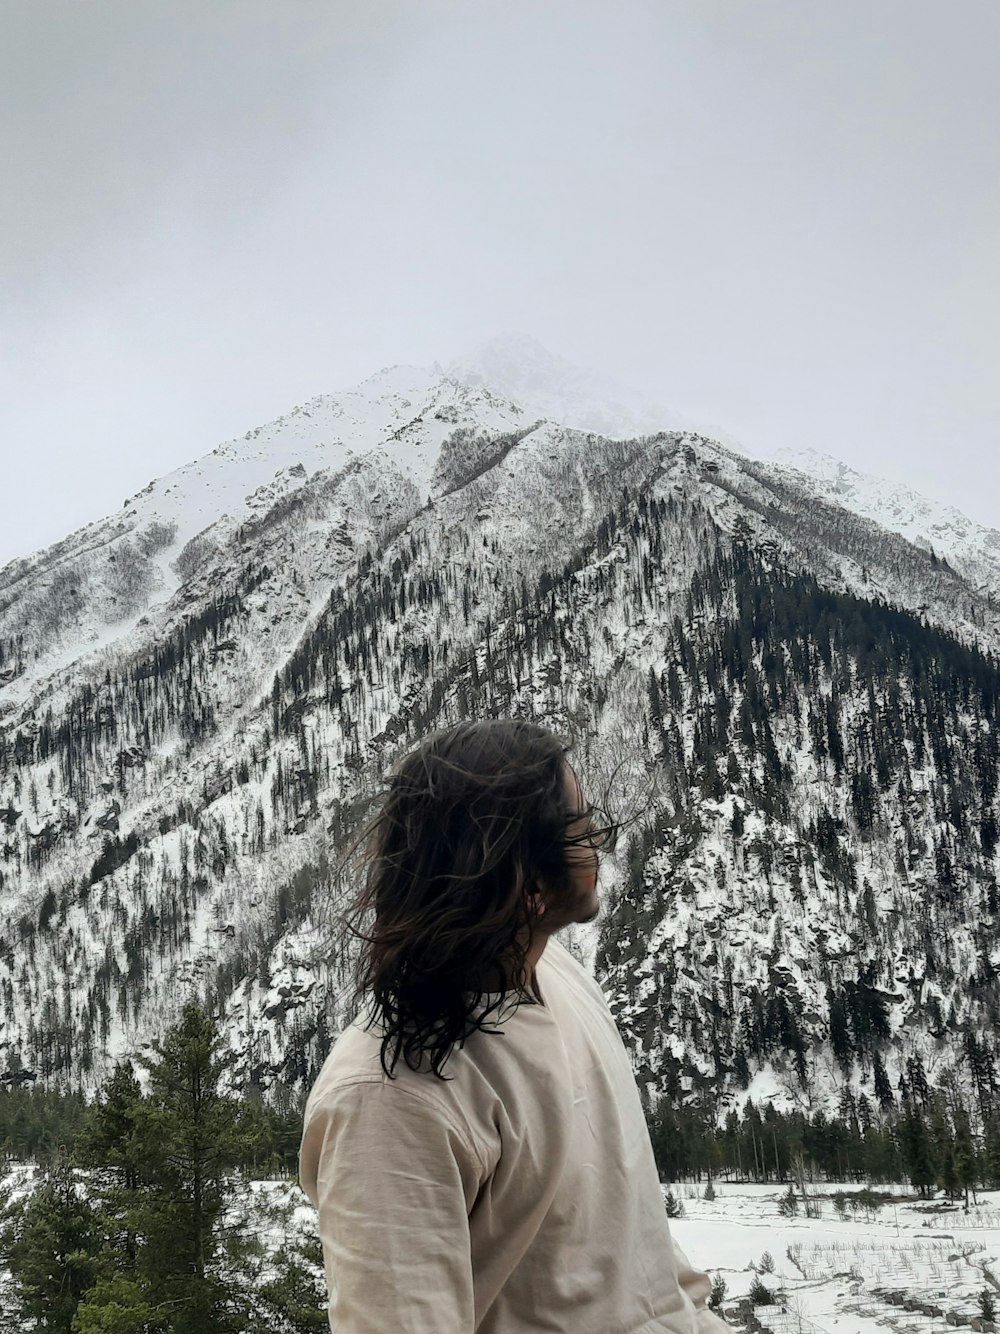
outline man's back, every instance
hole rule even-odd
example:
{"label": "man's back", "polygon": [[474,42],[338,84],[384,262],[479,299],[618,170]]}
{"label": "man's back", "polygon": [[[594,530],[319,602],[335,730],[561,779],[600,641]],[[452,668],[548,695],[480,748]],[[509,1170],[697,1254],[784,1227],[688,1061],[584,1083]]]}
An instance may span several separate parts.
{"label": "man's back", "polygon": [[536,968],[542,1004],[523,1004],[498,1023],[504,1034],[474,1033],[449,1057],[446,1082],[400,1064],[391,1082],[379,1064],[379,1036],[353,1026],[337,1041],[309,1097],[300,1157],[300,1181],[319,1211],[329,1289],[331,1328],[344,1334],[503,1334],[548,1330],[576,1334],[688,1334],[726,1328],[704,1307],[709,1282],[673,1250],[646,1126],[628,1058],[599,988],[559,943],[551,939]]}

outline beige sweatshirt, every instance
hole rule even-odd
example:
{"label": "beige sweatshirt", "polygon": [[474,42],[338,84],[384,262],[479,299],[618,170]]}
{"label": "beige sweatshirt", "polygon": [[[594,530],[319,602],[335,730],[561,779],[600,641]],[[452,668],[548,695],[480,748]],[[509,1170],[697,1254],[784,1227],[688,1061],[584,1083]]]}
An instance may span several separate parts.
{"label": "beige sweatshirt", "polygon": [[504,1036],[474,1033],[443,1067],[448,1083],[399,1063],[392,1082],[380,1070],[378,1037],[355,1023],[336,1042],[308,1098],[300,1155],[300,1182],[318,1210],[328,1288],[330,1329],[340,1334],[720,1334],[729,1328],[705,1306],[710,1284],[672,1244],[648,1133],[630,1063],[601,990],[564,947],[552,938],[535,970],[543,1004],[522,1005],[500,1023]]}

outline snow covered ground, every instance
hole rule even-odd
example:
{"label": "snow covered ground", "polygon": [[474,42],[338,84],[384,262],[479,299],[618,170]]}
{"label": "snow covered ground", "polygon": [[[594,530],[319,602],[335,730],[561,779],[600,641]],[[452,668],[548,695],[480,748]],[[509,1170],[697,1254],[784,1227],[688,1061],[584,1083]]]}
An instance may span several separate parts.
{"label": "snow covered ground", "polygon": [[[1000,1309],[1000,1192],[983,1193],[968,1213],[942,1202],[922,1201],[901,1185],[878,1190],[877,1197],[892,1196],[876,1208],[852,1207],[851,1198],[858,1186],[827,1183],[807,1189],[821,1216],[810,1218],[781,1216],[778,1205],[788,1186],[739,1185],[715,1182],[716,1200],[703,1200],[703,1186],[675,1185],[671,1191],[684,1207],[684,1216],[671,1220],[671,1230],[693,1263],[726,1281],[723,1308],[732,1326],[747,1327],[740,1305],[756,1278],[779,1297],[776,1303],[753,1308],[762,1331],[777,1334],[940,1334],[980,1317],[979,1295],[985,1287],[994,1293]],[[255,1182],[253,1188],[270,1219],[267,1250],[315,1234],[315,1214],[295,1182]],[[839,1190],[847,1195],[845,1216],[841,1218],[832,1199]],[[904,1308],[903,1300],[939,1311],[940,1316]]]}
{"label": "snow covered ground", "polygon": [[[980,1321],[979,1295],[986,1289],[993,1293],[1000,1309],[1000,1191],[982,1193],[968,1212],[940,1201],[922,1201],[902,1186],[882,1188],[875,1195],[885,1201],[876,1207],[851,1206],[856,1186],[827,1183],[807,1188],[820,1216],[810,1218],[781,1216],[778,1205],[788,1186],[734,1184],[715,1182],[716,1199],[705,1201],[702,1186],[681,1183],[671,1188],[685,1215],[671,1220],[672,1232],[693,1263],[726,1283],[723,1311],[733,1327],[748,1327],[743,1301],[757,1278],[777,1297],[774,1303],[755,1306],[749,1328],[769,1334],[939,1334]],[[257,1281],[274,1274],[273,1257],[282,1250],[298,1251],[316,1232],[315,1212],[296,1182],[285,1179],[247,1183],[227,1221],[260,1240]],[[24,1192],[26,1171],[21,1167],[6,1178],[18,1195]],[[840,1190],[848,1196],[843,1216],[832,1198]]]}
{"label": "snow covered ground", "polygon": [[[724,1309],[734,1324],[742,1323],[736,1309],[756,1278],[781,1298],[774,1304],[754,1308],[762,1328],[777,1334],[834,1334],[935,1334],[980,1317],[979,1294],[986,1288],[993,1292],[1000,1310],[1000,1192],[983,1193],[967,1213],[946,1203],[921,1201],[900,1186],[877,1192],[894,1196],[876,1209],[848,1208],[841,1218],[831,1198],[839,1189],[849,1195],[858,1188],[827,1183],[806,1189],[820,1208],[820,1217],[809,1218],[781,1216],[778,1206],[788,1187],[720,1184],[715,1184],[716,1200],[704,1201],[700,1186],[673,1186],[673,1196],[683,1204],[684,1216],[671,1221],[672,1232],[693,1263],[726,1281]],[[759,1272],[766,1252],[773,1261],[773,1273]],[[904,1301],[912,1307],[921,1304],[941,1314],[905,1309]]]}

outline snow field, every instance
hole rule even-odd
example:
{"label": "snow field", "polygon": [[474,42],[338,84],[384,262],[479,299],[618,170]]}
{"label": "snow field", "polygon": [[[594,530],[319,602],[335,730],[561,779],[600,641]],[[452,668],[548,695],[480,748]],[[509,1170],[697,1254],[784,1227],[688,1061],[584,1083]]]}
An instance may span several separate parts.
{"label": "snow field", "polygon": [[[984,1192],[970,1209],[920,1200],[899,1186],[880,1189],[878,1194],[894,1196],[877,1210],[850,1210],[840,1218],[830,1197],[839,1189],[850,1195],[858,1186],[827,1183],[810,1191],[810,1199],[820,1203],[821,1216],[812,1218],[782,1216],[777,1206],[788,1187],[729,1184],[715,1184],[716,1200],[705,1202],[696,1186],[672,1187],[674,1197],[684,1204],[684,1217],[670,1220],[671,1231],[693,1264],[726,1281],[723,1309],[731,1323],[777,1334],[936,1334],[980,1319],[979,1294],[987,1287],[1000,1303],[1000,1192]],[[739,1307],[757,1276],[780,1300],[776,1305],[755,1307],[750,1322]],[[765,1252],[773,1258],[774,1272],[758,1272]]]}

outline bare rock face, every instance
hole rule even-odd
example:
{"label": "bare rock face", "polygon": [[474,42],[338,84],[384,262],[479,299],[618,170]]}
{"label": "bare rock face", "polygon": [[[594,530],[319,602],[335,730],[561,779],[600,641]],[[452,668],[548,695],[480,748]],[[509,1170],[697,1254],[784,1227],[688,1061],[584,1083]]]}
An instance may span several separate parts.
{"label": "bare rock face", "polygon": [[119,828],[119,817],[121,813],[121,805],[116,799],[100,814],[94,818],[94,823],[97,829],[103,830],[113,833],[117,833]]}

